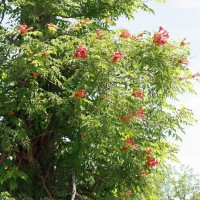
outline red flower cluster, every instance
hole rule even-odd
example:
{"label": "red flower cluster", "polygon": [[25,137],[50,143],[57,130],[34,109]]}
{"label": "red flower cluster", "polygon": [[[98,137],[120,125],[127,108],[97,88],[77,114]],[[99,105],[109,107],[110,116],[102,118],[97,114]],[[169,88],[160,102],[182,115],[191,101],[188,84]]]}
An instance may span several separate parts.
{"label": "red flower cluster", "polygon": [[148,166],[153,167],[158,165],[158,161],[156,159],[149,156],[147,156],[146,159],[147,159],[146,164]]}
{"label": "red flower cluster", "polygon": [[138,38],[143,37],[144,33],[141,33],[137,35]]}
{"label": "red flower cluster", "polygon": [[123,149],[125,151],[129,151],[130,150],[128,146],[124,146]]}
{"label": "red flower cluster", "polygon": [[[124,140],[124,141],[132,146],[134,146],[136,149],[138,146],[132,138],[128,138]],[[127,147],[126,145],[125,147]]]}
{"label": "red flower cluster", "polygon": [[[197,73],[192,75],[192,78],[200,77],[200,73],[199,72]],[[185,80],[189,79],[189,77],[179,77],[179,80]]]}
{"label": "red flower cluster", "polygon": [[179,65],[180,64],[187,65],[188,64],[188,60],[185,58],[181,60],[178,60]]}
{"label": "red flower cluster", "polygon": [[79,90],[79,91],[75,93],[75,97],[78,98],[86,98],[87,96],[87,92],[82,89]]}
{"label": "red flower cluster", "polygon": [[125,38],[131,38],[132,36],[128,30],[124,29],[122,33],[121,32],[120,37]]}
{"label": "red flower cluster", "polygon": [[187,77],[179,77],[179,80],[187,80],[189,78]]}
{"label": "red flower cluster", "polygon": [[87,58],[87,50],[88,52],[87,48],[81,45],[80,44],[77,48],[78,52],[77,50],[74,54],[75,59],[76,58],[80,58],[78,57],[83,58]]}
{"label": "red flower cluster", "polygon": [[147,155],[152,153],[152,149],[150,148],[148,149],[143,152]]}
{"label": "red flower cluster", "polygon": [[99,29],[97,29],[96,32],[97,35],[96,39],[100,39],[104,37],[105,35],[101,33],[103,32]]}
{"label": "red flower cluster", "polygon": [[143,101],[144,97],[141,90],[139,90],[135,92],[131,95],[137,98],[141,98]]}
{"label": "red flower cluster", "polygon": [[122,116],[121,119],[123,121],[125,121],[129,123],[131,122],[130,118],[129,118],[126,116]]}
{"label": "red flower cluster", "polygon": [[112,59],[112,62],[119,62],[119,59],[124,57],[123,54],[124,53],[119,52],[115,52]]}
{"label": "red flower cluster", "polygon": [[193,77],[191,78],[200,77],[200,73],[197,73],[191,76]]}
{"label": "red flower cluster", "polygon": [[161,27],[159,27],[159,31],[154,34],[153,39],[154,44],[158,46],[163,45],[165,45],[167,42],[168,37],[169,39],[169,35],[167,31]]}
{"label": "red flower cluster", "polygon": [[33,27],[29,27],[28,29],[26,24],[18,24],[18,28],[20,31],[21,36],[22,35],[26,33],[28,32],[26,31],[29,31],[33,29]]}
{"label": "red flower cluster", "polygon": [[190,44],[190,42],[186,42],[186,38],[184,38],[181,42],[180,44],[183,46],[189,44]]}
{"label": "red flower cluster", "polygon": [[140,174],[143,174],[148,175],[150,173],[147,171],[141,171]]}
{"label": "red flower cluster", "polygon": [[132,112],[129,112],[129,116],[134,116],[139,118],[143,120],[145,119],[145,115],[144,111],[142,107],[140,107],[140,109],[136,111]]}

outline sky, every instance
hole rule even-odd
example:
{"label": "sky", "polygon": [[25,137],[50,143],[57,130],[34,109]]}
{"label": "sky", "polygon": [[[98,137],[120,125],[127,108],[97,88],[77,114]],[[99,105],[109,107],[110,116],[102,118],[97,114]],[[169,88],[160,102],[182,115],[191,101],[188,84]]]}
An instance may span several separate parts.
{"label": "sky", "polygon": [[[132,33],[139,33],[145,30],[152,31],[158,31],[159,26],[161,26],[169,32],[171,39],[180,41],[185,37],[190,43],[191,54],[189,58],[190,62],[188,66],[193,73],[200,72],[200,42],[199,38],[200,30],[200,23],[198,23],[198,19],[200,19],[200,0],[167,0],[166,4],[161,4],[153,2],[148,2],[148,5],[155,11],[155,15],[143,12],[138,12],[135,16],[134,20],[129,21],[124,18],[120,18],[117,24],[117,28],[124,28],[128,29]],[[177,155],[181,163],[188,165],[193,168],[195,172],[200,174],[200,83],[194,80],[194,87],[198,95],[186,94],[180,97],[180,103],[193,110],[195,117],[198,121],[192,126],[186,128],[187,135],[182,135],[183,142],[178,143],[180,150]]]}

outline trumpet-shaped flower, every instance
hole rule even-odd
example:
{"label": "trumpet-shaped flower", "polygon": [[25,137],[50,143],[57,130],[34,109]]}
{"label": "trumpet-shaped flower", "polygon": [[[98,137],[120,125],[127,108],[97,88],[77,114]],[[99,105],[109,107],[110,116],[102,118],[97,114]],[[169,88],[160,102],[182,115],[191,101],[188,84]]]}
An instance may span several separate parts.
{"label": "trumpet-shaped flower", "polygon": [[144,97],[141,90],[139,90],[135,92],[131,95],[137,98],[141,98],[143,101]]}
{"label": "trumpet-shaped flower", "polygon": [[124,53],[119,52],[115,52],[112,59],[112,62],[119,62],[119,59],[124,57],[123,54]]}
{"label": "trumpet-shaped flower", "polygon": [[87,92],[82,89],[79,90],[79,91],[75,93],[75,97],[78,98],[86,98],[87,96]]}
{"label": "trumpet-shaped flower", "polygon": [[26,31],[29,31],[33,29],[33,27],[29,27],[28,29],[26,24],[18,24],[18,28],[20,31],[21,36],[22,35],[26,33],[28,32]]}
{"label": "trumpet-shaped flower", "polygon": [[167,42],[168,37],[169,39],[169,35],[167,31],[161,27],[159,27],[159,31],[154,34],[153,39],[154,44],[158,46],[163,45],[165,45]]}
{"label": "trumpet-shaped flower", "polygon": [[74,53],[74,57],[77,58],[87,58],[87,50],[88,52],[87,48],[82,45],[80,45],[77,47],[77,51]]}
{"label": "trumpet-shaped flower", "polygon": [[126,29],[124,29],[122,33],[121,32],[120,37],[125,38],[131,38],[132,36],[128,30]]}

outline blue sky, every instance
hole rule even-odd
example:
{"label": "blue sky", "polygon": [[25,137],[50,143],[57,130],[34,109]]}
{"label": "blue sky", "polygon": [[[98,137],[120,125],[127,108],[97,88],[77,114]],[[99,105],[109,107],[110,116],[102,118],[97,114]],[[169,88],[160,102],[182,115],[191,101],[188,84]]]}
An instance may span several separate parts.
{"label": "blue sky", "polygon": [[[200,23],[198,23],[198,19],[200,19],[200,0],[169,0],[164,4],[149,2],[148,5],[155,11],[155,15],[143,12],[140,12],[135,15],[135,20],[128,21],[122,17],[117,24],[118,28],[124,28],[128,29],[132,33],[139,33],[145,30],[153,31],[157,31],[160,25],[164,28],[169,31],[170,37],[172,39],[179,40],[181,41],[184,37],[190,42],[191,54],[189,58],[190,62],[189,67],[193,73],[200,72],[200,42],[199,38],[200,30]],[[200,83],[197,83],[197,81],[193,81],[195,89],[196,89],[198,95],[186,94],[180,97],[180,103],[193,110],[195,117],[198,121],[194,126],[190,127],[186,127],[187,134],[182,136],[184,142],[179,143],[180,149],[178,156],[180,162],[188,165],[192,167],[196,172],[200,174]]]}

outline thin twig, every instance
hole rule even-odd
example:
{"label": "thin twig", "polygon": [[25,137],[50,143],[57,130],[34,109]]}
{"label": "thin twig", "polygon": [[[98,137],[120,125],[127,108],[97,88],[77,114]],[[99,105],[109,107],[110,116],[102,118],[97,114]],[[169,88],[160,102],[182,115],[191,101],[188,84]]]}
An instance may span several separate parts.
{"label": "thin twig", "polygon": [[48,190],[45,184],[44,180],[42,176],[40,176],[41,179],[43,183],[43,185],[50,198],[53,199],[53,197],[52,197],[50,192]]}

